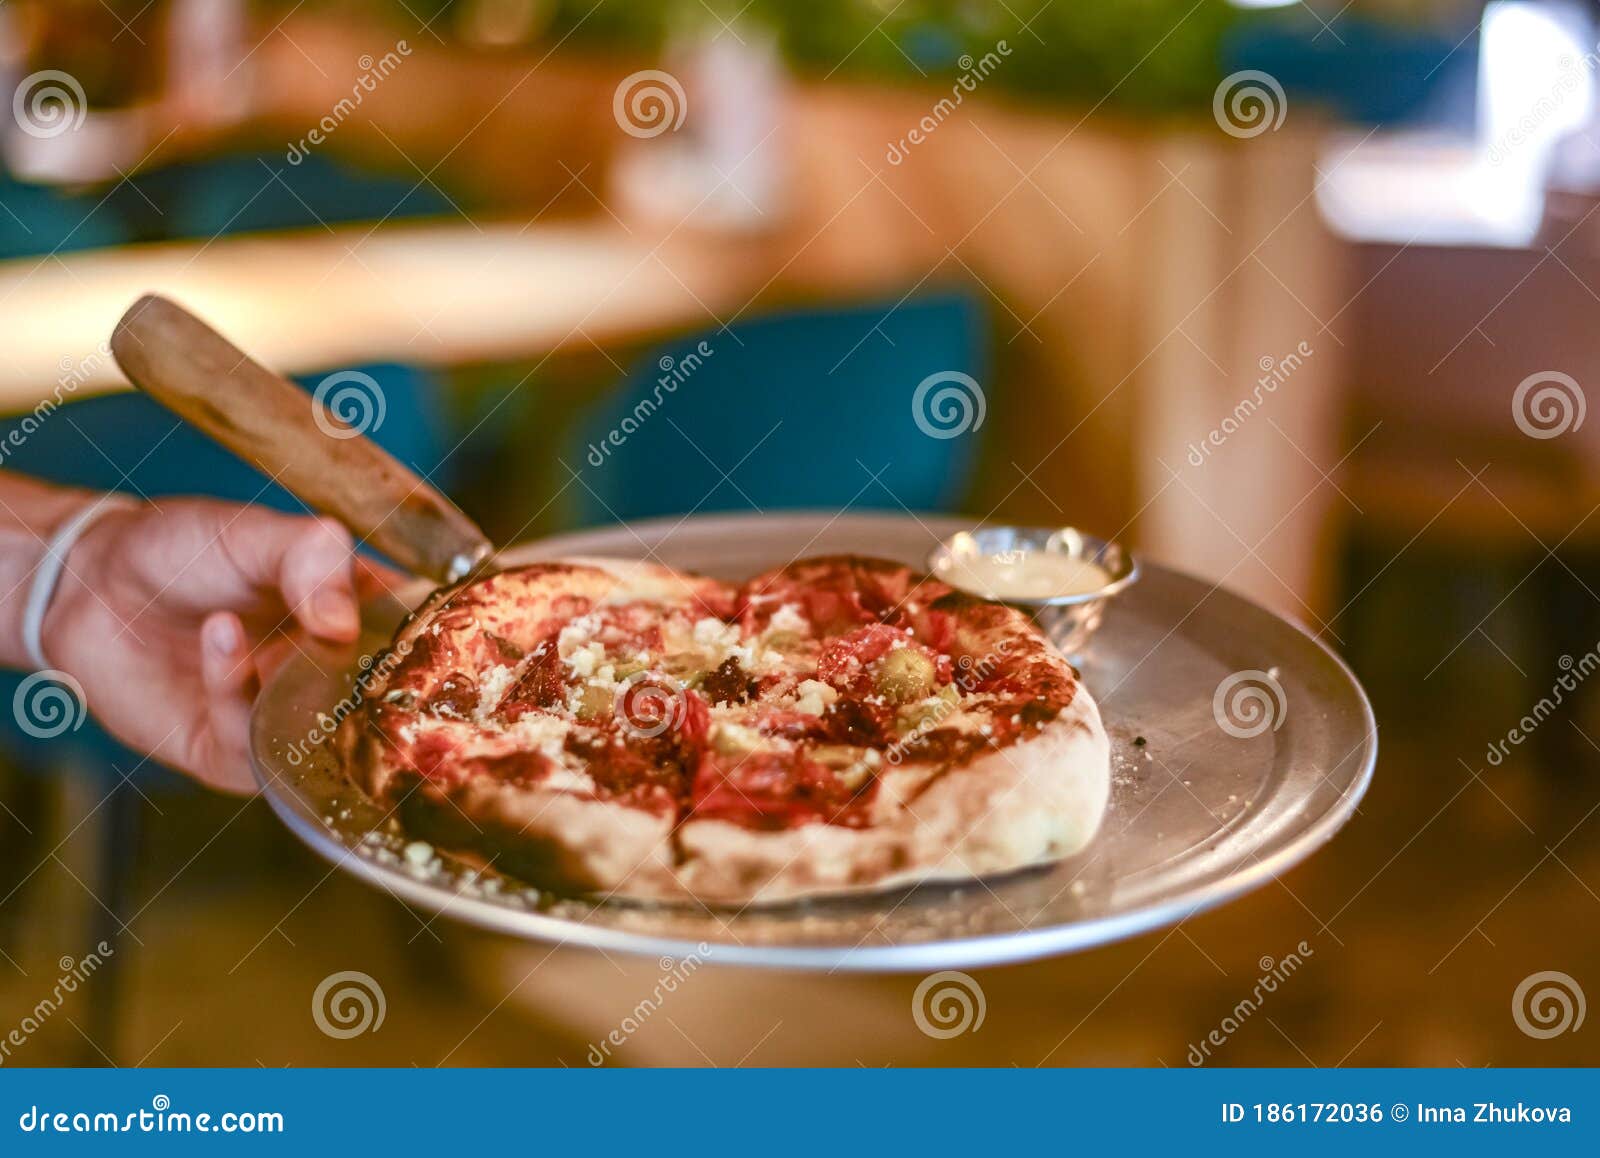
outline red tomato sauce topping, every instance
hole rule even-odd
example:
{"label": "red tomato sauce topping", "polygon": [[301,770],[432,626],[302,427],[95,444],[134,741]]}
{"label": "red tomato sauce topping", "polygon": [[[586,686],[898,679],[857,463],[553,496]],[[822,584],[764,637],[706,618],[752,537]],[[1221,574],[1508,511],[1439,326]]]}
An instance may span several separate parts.
{"label": "red tomato sauce topping", "polygon": [[867,785],[857,790],[846,786],[831,770],[800,752],[757,752],[738,757],[707,752],[697,770],[692,783],[686,819],[720,819],[753,829],[770,831],[819,822],[862,828],[868,821],[870,793]]}
{"label": "red tomato sauce topping", "polygon": [[[472,590],[453,598],[440,620],[450,631],[420,634],[389,684],[389,699],[371,705],[372,720],[385,732],[396,732],[413,711],[470,721],[480,705],[481,683],[472,673],[513,664],[518,676],[493,709],[496,721],[509,726],[531,713],[550,713],[571,724],[564,751],[579,759],[599,798],[684,819],[719,819],[764,832],[818,822],[856,828],[869,823],[878,777],[870,772],[847,775],[818,759],[818,745],[879,752],[878,770],[903,761],[938,764],[962,761],[1037,731],[1072,701],[1077,682],[1040,656],[1036,642],[1005,632],[1010,613],[899,568],[866,560],[823,559],[804,562],[723,599],[711,588],[689,608],[692,616],[736,623],[745,642],[766,631],[777,608],[794,605],[810,624],[809,639],[788,641],[787,655],[816,655],[814,676],[840,693],[819,715],[761,701],[778,684],[793,694],[796,676],[752,675],[734,656],[695,676],[697,689],[655,672],[624,679],[610,706],[573,717],[566,705],[584,682],[559,656],[559,633],[576,616],[588,614],[599,620],[589,638],[603,643],[607,656],[629,661],[644,653],[660,660],[664,644],[659,607],[641,602],[596,606],[586,599],[558,598],[534,631],[519,623],[505,629],[518,640],[493,634],[471,618]],[[983,733],[946,726],[937,718],[909,733],[901,710],[875,687],[875,666],[901,647],[913,649],[931,662],[935,684],[986,698],[988,723]],[[558,766],[547,753],[532,750],[460,760],[457,742],[431,732],[406,745],[407,762],[422,777],[450,787],[482,774],[504,783],[536,784]],[[745,726],[797,747],[721,750],[713,742],[713,705],[746,705]],[[964,638],[1000,640],[982,655],[962,645]]]}

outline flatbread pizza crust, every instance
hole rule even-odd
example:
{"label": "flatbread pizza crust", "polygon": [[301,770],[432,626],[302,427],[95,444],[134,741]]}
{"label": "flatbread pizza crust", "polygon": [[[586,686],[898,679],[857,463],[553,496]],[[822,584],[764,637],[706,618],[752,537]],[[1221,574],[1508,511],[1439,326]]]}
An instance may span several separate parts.
{"label": "flatbread pizza crust", "polygon": [[[362,708],[343,720],[334,743],[351,777],[374,799],[393,806],[405,830],[442,847],[474,851],[495,867],[561,892],[636,900],[747,905],[993,876],[1063,859],[1089,844],[1106,809],[1110,786],[1109,744],[1097,708],[1069,665],[1021,612],[961,593],[898,564],[856,557],[828,557],[774,570],[737,587],[644,562],[586,558],[528,565],[436,593],[408,620],[364,687]],[[662,716],[633,720],[625,711],[633,682],[656,680],[688,654],[696,667]],[[895,681],[904,668],[913,692]]]}
{"label": "flatbread pizza crust", "polygon": [[1094,836],[1110,796],[1109,746],[1095,705],[1083,695],[1071,717],[1048,724],[1032,742],[978,757],[954,775],[893,770],[880,787],[882,820],[863,831],[814,824],[778,833],[755,833],[721,821],[687,821],[680,839],[689,856],[676,872],[676,883],[689,895],[716,903],[766,903],[808,896],[874,892],[921,883],[991,877],[1061,860],[1083,849]]}

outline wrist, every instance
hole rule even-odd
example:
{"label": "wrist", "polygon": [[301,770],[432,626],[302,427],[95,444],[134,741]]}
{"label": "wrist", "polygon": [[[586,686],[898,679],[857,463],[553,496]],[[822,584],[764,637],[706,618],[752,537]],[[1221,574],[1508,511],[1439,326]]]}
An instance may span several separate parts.
{"label": "wrist", "polygon": [[20,477],[0,475],[5,485],[4,503],[0,505],[0,594],[0,666],[21,669],[30,667],[22,632],[26,601],[35,575],[52,537],[73,517],[99,497],[96,493],[77,489],[58,488]]}
{"label": "wrist", "polygon": [[71,651],[69,636],[79,634],[85,628],[96,635],[103,633],[107,617],[118,618],[112,609],[116,593],[104,589],[117,572],[111,557],[120,533],[117,524],[134,513],[134,501],[118,494],[91,496],[58,521],[39,549],[37,562],[30,575],[19,628],[25,665],[35,670],[70,670],[67,656]]}

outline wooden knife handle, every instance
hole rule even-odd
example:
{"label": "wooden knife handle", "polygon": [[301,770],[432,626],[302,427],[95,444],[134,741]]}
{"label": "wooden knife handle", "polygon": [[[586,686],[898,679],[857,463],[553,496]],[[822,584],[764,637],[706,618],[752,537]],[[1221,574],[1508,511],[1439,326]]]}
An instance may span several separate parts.
{"label": "wooden knife handle", "polygon": [[257,363],[199,319],[165,297],[145,295],[124,313],[109,343],[119,365],[133,384],[218,442],[254,464],[312,508],[341,520],[362,540],[412,571],[444,582],[458,577],[490,553],[493,548],[480,529],[449,500],[362,434],[382,418],[383,399],[375,382],[357,373],[329,375],[314,396]]}

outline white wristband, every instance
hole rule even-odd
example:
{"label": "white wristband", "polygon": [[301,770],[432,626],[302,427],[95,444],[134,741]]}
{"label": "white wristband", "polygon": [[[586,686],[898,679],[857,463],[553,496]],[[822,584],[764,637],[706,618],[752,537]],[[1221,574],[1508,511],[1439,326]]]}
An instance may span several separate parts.
{"label": "white wristband", "polygon": [[38,670],[48,670],[51,666],[42,651],[42,637],[43,623],[65,565],[65,560],[75,542],[100,516],[112,510],[132,508],[138,504],[133,500],[114,493],[108,493],[79,511],[56,532],[46,546],[44,556],[35,571],[25,605],[21,628],[23,644],[30,662]]}

